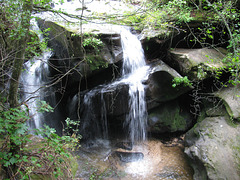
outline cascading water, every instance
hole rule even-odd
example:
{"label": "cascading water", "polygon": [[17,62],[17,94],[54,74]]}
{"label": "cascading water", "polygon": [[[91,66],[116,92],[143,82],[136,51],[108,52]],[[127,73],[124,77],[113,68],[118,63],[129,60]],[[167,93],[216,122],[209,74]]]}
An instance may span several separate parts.
{"label": "cascading water", "polygon": [[122,29],[121,34],[121,40],[123,52],[123,66],[122,73],[123,77],[122,81],[129,85],[129,113],[126,118],[125,123],[129,128],[130,139],[132,142],[140,140],[145,140],[146,136],[147,111],[146,109],[145,96],[144,86],[142,82],[147,76],[149,67],[146,66],[145,59],[142,47],[140,41],[129,31],[125,29]]}
{"label": "cascading water", "polygon": [[[124,124],[124,127],[128,129],[129,133],[129,140],[132,142],[146,139],[146,130],[147,112],[146,108],[144,86],[142,81],[147,78],[148,71],[149,67],[146,66],[145,59],[142,47],[140,42],[135,35],[131,34],[129,30],[122,28],[121,33],[121,41],[123,52],[123,59],[122,78],[110,84],[99,86],[93,89],[85,94],[83,102],[84,112],[81,119],[82,124],[80,132],[87,135],[94,136],[99,135],[103,138],[107,138],[108,134],[107,112],[106,104],[104,98],[104,93],[110,93],[115,88],[120,85],[124,84],[129,86],[128,111]],[[101,104],[101,108],[95,107],[94,108],[94,104]],[[88,133],[90,128],[93,131],[91,135]],[[96,114],[101,114],[101,117],[96,117]],[[96,99],[101,102],[93,103]]]}
{"label": "cascading water", "polygon": [[33,60],[27,61],[24,65],[25,70],[22,74],[22,83],[23,95],[22,100],[27,102],[30,112],[30,117],[31,115],[33,120],[29,121],[29,126],[31,129],[34,128],[41,128],[42,126],[42,113],[39,113],[35,110],[37,110],[44,93],[42,89],[40,88],[43,86],[43,82],[46,81],[48,72],[48,66],[46,61],[48,60],[51,55],[51,52],[44,52],[42,56],[34,58]]}
{"label": "cascading water", "polygon": [[[81,133],[82,133],[89,136],[87,137],[90,139],[94,137],[99,137],[107,139],[108,135],[107,120],[106,116],[106,112],[105,103],[102,96],[102,92],[104,88],[105,87],[100,86],[90,91],[86,94],[85,94],[83,102],[84,112],[82,118]],[[95,117],[97,116],[95,115],[99,113],[95,113],[99,108],[93,105],[99,103],[94,103],[92,102],[96,100],[93,98],[97,96],[95,95],[100,95],[101,106],[100,111],[101,117]]]}
{"label": "cascading water", "polygon": [[[43,101],[46,96],[46,92],[44,91],[43,87],[48,81],[49,69],[48,64],[47,62],[50,57],[52,53],[50,50],[45,50],[47,51],[43,52],[41,56],[34,57],[34,58],[25,62],[24,67],[24,71],[21,76],[22,97],[21,98],[23,102],[27,102],[28,107],[30,112],[29,112],[31,119],[28,123],[30,129],[37,128],[37,129],[43,127],[43,114],[38,112],[37,111],[41,102],[39,101]],[[36,32],[38,35],[41,42],[43,38],[43,37],[35,21],[32,21],[32,30]]]}

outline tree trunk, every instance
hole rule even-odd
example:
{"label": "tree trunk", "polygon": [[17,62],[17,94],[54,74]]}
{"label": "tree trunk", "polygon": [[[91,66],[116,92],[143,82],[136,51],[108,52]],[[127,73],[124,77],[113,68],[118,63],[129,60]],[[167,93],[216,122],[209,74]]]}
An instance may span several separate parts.
{"label": "tree trunk", "polygon": [[[9,94],[9,103],[11,108],[15,108],[19,106],[18,95],[19,81],[24,61],[27,44],[27,39],[28,39],[30,23],[33,0],[22,0],[23,6],[22,5],[21,21],[19,25],[21,28],[22,32],[24,32],[24,34],[18,34],[16,38],[19,39],[17,44],[16,51],[12,72],[10,83]],[[20,145],[15,142],[10,137],[10,153],[12,153],[12,157],[16,156],[15,155],[20,153]],[[7,173],[11,176],[15,176],[17,172],[17,168],[16,164],[14,164],[9,167],[9,173]],[[16,124],[18,123],[20,122],[16,122]]]}
{"label": "tree trunk", "polygon": [[12,107],[13,108],[18,106],[18,93],[19,81],[25,56],[25,51],[27,44],[27,40],[29,33],[30,21],[31,17],[32,5],[32,0],[27,0],[23,1],[23,10],[21,18],[21,23],[20,25],[25,33],[24,35],[19,34],[17,38],[21,39],[18,42],[16,50],[17,49],[16,55],[14,61],[12,73],[10,84],[9,93],[9,99],[10,107]]}

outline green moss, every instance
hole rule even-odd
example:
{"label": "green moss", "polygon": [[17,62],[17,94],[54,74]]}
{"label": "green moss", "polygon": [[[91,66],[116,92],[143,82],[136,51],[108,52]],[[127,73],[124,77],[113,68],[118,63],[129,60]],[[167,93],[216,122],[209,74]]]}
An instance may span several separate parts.
{"label": "green moss", "polygon": [[236,128],[237,127],[237,123],[235,122],[233,117],[228,115],[227,117],[226,115],[226,121],[229,126]]}
{"label": "green moss", "polygon": [[210,128],[208,128],[208,131],[206,135],[211,139],[215,138],[214,137],[213,132],[214,130]]}
{"label": "green moss", "polygon": [[73,176],[74,178],[76,174],[78,169],[78,164],[76,160],[72,154],[68,154],[70,155],[68,159],[69,163],[70,161],[71,172]]}
{"label": "green moss", "polygon": [[89,66],[91,71],[98,70],[96,69],[104,68],[108,67],[108,63],[102,58],[100,54],[87,54],[86,56],[86,60]]}
{"label": "green moss", "polygon": [[186,125],[186,121],[185,120],[179,113],[179,109],[177,109],[174,114],[173,120],[171,124],[171,129],[173,129],[175,131],[185,129]]}
{"label": "green moss", "polygon": [[150,119],[159,119],[155,127],[154,125],[155,130],[161,129],[161,128],[165,127],[169,128],[169,130],[173,132],[178,131],[180,131],[186,129],[187,124],[185,119],[180,113],[180,108],[177,106],[176,106],[171,109],[165,108],[162,109],[161,107],[154,110],[154,112],[150,113],[149,116]]}

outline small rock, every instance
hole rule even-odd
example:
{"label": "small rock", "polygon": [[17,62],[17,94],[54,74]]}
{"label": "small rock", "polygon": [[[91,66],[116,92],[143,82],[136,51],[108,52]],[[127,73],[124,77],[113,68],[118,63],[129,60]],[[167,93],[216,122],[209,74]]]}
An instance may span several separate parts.
{"label": "small rock", "polygon": [[127,163],[132,162],[139,161],[143,159],[144,158],[144,154],[140,152],[125,152],[115,151],[116,155],[119,157],[120,161]]}

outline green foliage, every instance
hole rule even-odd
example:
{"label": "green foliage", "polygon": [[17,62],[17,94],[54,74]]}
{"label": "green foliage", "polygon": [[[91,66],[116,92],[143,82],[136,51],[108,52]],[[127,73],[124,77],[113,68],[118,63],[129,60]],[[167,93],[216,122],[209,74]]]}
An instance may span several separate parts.
{"label": "green foliage", "polygon": [[85,33],[83,37],[83,41],[82,44],[84,48],[93,49],[98,52],[99,52],[99,49],[103,46],[103,42],[94,35],[86,33]]}
{"label": "green foliage", "polygon": [[[47,43],[47,39],[48,39],[46,35],[47,35],[50,30],[51,29],[46,29],[46,30],[39,32],[29,31],[30,35],[29,34],[29,39],[27,43],[26,52],[26,56],[25,54],[26,59],[30,59],[35,56],[40,56],[43,51],[47,51],[48,50]],[[45,38],[41,40],[39,38],[37,34],[41,34],[44,35]]]}
{"label": "green foliage", "polygon": [[190,80],[189,80],[187,76],[183,76],[185,77],[175,77],[172,82],[173,82],[172,87],[174,87],[174,88],[180,85],[181,85],[185,86],[183,87],[192,86],[192,84]]}
{"label": "green foliage", "polygon": [[68,118],[65,120],[66,126],[63,130],[64,135],[69,136],[73,136],[80,140],[81,139],[81,135],[79,135],[79,128],[80,122],[71,120],[72,119]]}
{"label": "green foliage", "polygon": [[[239,10],[234,7],[234,5],[233,1],[225,1],[227,2],[220,1],[216,1],[212,3],[211,4],[209,1],[205,1],[209,3],[208,4],[208,11],[212,11],[215,15],[208,18],[207,26],[204,26],[203,32],[210,38],[214,39],[213,35],[214,31],[215,33],[219,33],[221,38],[227,34],[228,34],[229,39],[227,48],[229,52],[225,59],[223,61],[224,65],[224,70],[229,72],[231,73],[231,77],[229,81],[230,84],[236,85],[240,83],[239,70],[239,66],[240,44],[240,33],[239,29],[240,25],[239,21],[240,17],[240,13]],[[217,79],[222,73],[222,69],[220,69],[216,72],[217,75]],[[216,23],[216,22],[222,25],[222,26],[217,27],[212,24]]]}
{"label": "green foliage", "polygon": [[[16,174],[11,174],[11,176],[16,176],[16,175],[22,179],[28,179],[29,176],[33,174],[40,173],[46,170],[45,174],[56,178],[61,176],[64,177],[70,177],[71,175],[68,170],[70,168],[70,164],[68,161],[71,155],[69,154],[68,149],[73,149],[78,146],[78,142],[81,137],[80,135],[75,135],[78,131],[72,129],[72,125],[78,125],[78,123],[74,122],[69,119],[66,120],[66,124],[67,134],[63,136],[58,136],[55,129],[46,126],[42,129],[38,129],[34,130],[34,134],[43,137],[42,139],[35,137],[35,141],[32,141],[32,135],[28,135],[29,131],[26,121],[30,119],[28,113],[29,109],[26,107],[20,107],[18,108],[10,108],[0,112],[0,139],[2,140],[0,146],[0,162],[2,166],[7,170],[11,169],[13,165],[18,167]],[[39,106],[39,112],[52,111],[52,108],[45,102],[41,101],[41,106]],[[16,146],[21,147],[17,153],[14,153],[10,150]],[[71,133],[72,130],[75,133]],[[11,170],[8,172],[12,172]]]}
{"label": "green foliage", "polygon": [[187,1],[183,0],[176,0],[168,1],[164,2],[160,0],[155,0],[157,1],[151,1],[143,5],[147,9],[143,11],[138,11],[137,13],[127,12],[125,12],[124,18],[120,19],[120,23],[126,25],[134,26],[134,28],[139,30],[148,29],[154,29],[156,30],[161,29],[174,28],[174,24],[179,24],[183,22],[188,22],[192,20],[193,18],[191,15],[191,11],[193,8],[188,6],[188,5]]}
{"label": "green foliage", "polygon": [[99,55],[92,54],[88,54],[85,59],[89,66],[91,70],[92,71],[96,70],[100,68],[106,68],[108,67],[108,63]]}
{"label": "green foliage", "polygon": [[[104,44],[103,43],[97,36],[97,35],[86,33],[82,35],[83,42],[82,40],[82,45],[85,51],[89,53],[85,55],[85,61],[88,63],[90,70],[94,71],[102,67],[104,68],[108,67],[108,63],[104,60],[100,53],[100,51]],[[80,35],[72,34],[72,36],[78,36]]]}
{"label": "green foliage", "polygon": [[[29,5],[27,0],[20,0],[12,1],[14,0],[4,1],[0,2],[0,14],[1,14],[0,18],[1,22],[0,29],[1,34],[0,39],[0,45],[1,43],[0,51],[4,53],[2,59],[4,60],[4,64],[10,64],[6,61],[14,61],[10,57],[13,57],[24,48],[25,50],[24,55],[26,59],[30,59],[34,56],[39,56],[42,51],[46,50],[46,41],[44,40],[40,41],[38,36],[36,32],[29,30],[30,24],[29,26],[30,19],[33,19],[33,15],[31,13],[32,9],[28,9],[28,7],[24,7]],[[50,8],[50,0],[43,0],[39,1],[32,1],[35,6],[42,4],[47,4]],[[26,46],[22,48],[22,46],[26,41]]]}
{"label": "green foliage", "polygon": [[174,0],[170,1],[166,4],[162,6],[162,8],[168,15],[169,16],[175,17],[176,21],[177,19],[176,23],[187,22],[191,21],[193,18],[190,13],[191,13],[192,8],[188,6],[187,1],[185,0]]}
{"label": "green foliage", "polygon": [[36,111],[41,112],[39,113],[49,112],[53,112],[54,110],[54,108],[49,105],[46,101],[40,101],[37,103],[37,107]]}
{"label": "green foliage", "polygon": [[0,153],[0,157],[4,158],[0,158],[0,162],[4,167],[8,167],[11,165],[21,162],[22,160],[19,155],[20,154],[14,154],[10,151],[12,147],[12,143],[18,146],[25,144],[28,140],[26,137],[27,129],[27,125],[26,127],[25,123],[29,118],[27,114],[28,110],[29,109],[14,108],[10,108],[10,109],[0,112],[0,139],[2,139],[3,140],[1,149]]}

